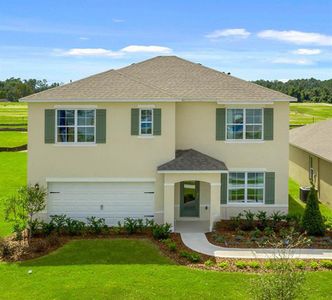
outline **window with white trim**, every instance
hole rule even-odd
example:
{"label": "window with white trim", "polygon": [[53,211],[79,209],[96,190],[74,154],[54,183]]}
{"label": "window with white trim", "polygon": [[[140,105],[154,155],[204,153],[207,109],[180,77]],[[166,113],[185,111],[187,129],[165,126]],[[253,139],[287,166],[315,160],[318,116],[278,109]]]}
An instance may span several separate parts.
{"label": "window with white trim", "polygon": [[153,109],[140,109],[140,135],[152,135],[153,133]]}
{"label": "window with white trim", "polygon": [[228,178],[229,178],[228,183],[228,203],[246,203],[250,204],[255,203],[264,203],[264,191],[265,187],[264,182],[264,172],[230,172]]}
{"label": "window with white trim", "polygon": [[226,134],[227,140],[262,140],[263,136],[263,109],[241,109],[235,108],[237,109],[227,109],[226,128]]}
{"label": "window with white trim", "polygon": [[96,111],[89,109],[57,109],[56,126],[56,131],[57,143],[95,143],[95,119]]}

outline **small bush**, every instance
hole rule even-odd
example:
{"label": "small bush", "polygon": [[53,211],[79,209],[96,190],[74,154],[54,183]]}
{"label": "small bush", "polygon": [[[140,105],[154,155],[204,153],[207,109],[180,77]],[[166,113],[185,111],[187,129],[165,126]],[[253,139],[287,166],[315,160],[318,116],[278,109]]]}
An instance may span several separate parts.
{"label": "small bush", "polygon": [[236,216],[234,216],[230,218],[230,230],[234,230],[234,231],[240,228],[241,227],[243,214],[241,213],[240,213]]}
{"label": "small bush", "polygon": [[222,269],[225,269],[229,267],[229,263],[227,262],[221,262],[217,264],[218,267]]}
{"label": "small bush", "polygon": [[295,267],[302,270],[305,269],[306,265],[307,264],[303,261],[301,260],[299,260],[294,263]]}
{"label": "small bush", "polygon": [[41,221],[40,224],[41,233],[45,236],[46,236],[50,235],[54,230],[55,232],[55,226],[54,224],[50,222],[51,223],[44,222],[46,221]]}
{"label": "small bush", "polygon": [[271,214],[272,226],[274,228],[276,228],[281,221],[285,219],[285,215],[279,211],[275,211]]}
{"label": "small bush", "polygon": [[168,239],[170,235],[171,231],[171,225],[167,223],[165,224],[160,224],[162,225],[155,224],[153,228],[152,229],[152,234],[155,239],[160,240]]}
{"label": "small bush", "polygon": [[241,227],[242,230],[248,231],[254,229],[255,225],[255,214],[253,213],[249,210],[245,210],[244,213],[245,219],[242,224]]}
{"label": "small bush", "polygon": [[41,228],[41,221],[38,220],[38,219],[34,219],[28,222],[28,225],[30,232],[32,238]]}
{"label": "small bush", "polygon": [[307,200],[304,212],[302,219],[302,225],[304,230],[310,235],[316,236],[320,236],[324,235],[325,231],[325,227],[324,223],[319,207],[317,192],[313,184],[312,184]]}
{"label": "small bush", "polygon": [[200,255],[196,253],[192,252],[191,253],[186,251],[182,251],[181,253],[180,251],[180,256],[185,258],[189,261],[193,263],[198,263],[201,259]]}
{"label": "small bush", "polygon": [[224,236],[216,234],[212,236],[214,237],[213,238],[216,242],[220,243],[224,243],[225,241],[225,240]]}
{"label": "small bush", "polygon": [[248,261],[248,266],[253,269],[259,269],[260,267],[260,266],[259,262],[255,261],[250,261],[249,263]]}
{"label": "small bush", "polygon": [[66,221],[66,230],[68,233],[68,234],[73,236],[77,235],[81,235],[84,233],[85,229],[85,223],[81,221],[69,218],[67,218]]}
{"label": "small bush", "polygon": [[163,240],[163,243],[167,246],[170,251],[175,252],[177,248],[177,246],[175,242],[170,239],[165,239],[167,240]]}
{"label": "small bush", "polygon": [[240,269],[245,269],[247,267],[247,263],[243,261],[236,261],[235,264],[236,267]]}
{"label": "small bush", "polygon": [[271,236],[275,233],[273,229],[274,228],[269,227],[265,227],[264,230],[264,234],[267,236]]}
{"label": "small bush", "polygon": [[137,231],[142,231],[143,227],[143,221],[142,219],[126,218],[125,217],[123,227],[125,231],[129,234],[133,234],[139,232]]}
{"label": "small bush", "polygon": [[314,270],[316,270],[320,267],[319,266],[318,262],[313,261],[313,262],[310,263],[310,268]]}
{"label": "small bush", "polygon": [[261,236],[261,232],[258,228],[254,228],[256,229],[250,232],[250,237],[252,238],[256,238],[256,239],[260,237]]}
{"label": "small bush", "polygon": [[209,259],[205,261],[204,264],[205,266],[210,267],[214,266],[215,264],[215,262]]}
{"label": "small bush", "polygon": [[265,211],[258,211],[258,214],[257,212],[256,217],[259,223],[259,227],[262,229],[263,229],[268,225],[268,221],[267,212]]}
{"label": "small bush", "polygon": [[5,257],[3,258],[10,257],[12,254],[12,250],[7,240],[4,239],[0,237],[0,257]]}
{"label": "small bush", "polygon": [[328,269],[332,269],[332,260],[322,260],[321,262],[320,260],[320,265],[325,268]]}
{"label": "small bush", "polygon": [[88,228],[91,233],[96,234],[100,234],[105,232],[108,230],[108,226],[106,225],[105,220],[104,218],[98,218],[93,216],[87,218],[88,224]]}
{"label": "small bush", "polygon": [[67,216],[63,214],[61,215],[54,215],[50,216],[51,221],[49,222],[54,226],[52,226],[57,233],[59,234],[63,233],[65,226],[66,228],[66,224]]}

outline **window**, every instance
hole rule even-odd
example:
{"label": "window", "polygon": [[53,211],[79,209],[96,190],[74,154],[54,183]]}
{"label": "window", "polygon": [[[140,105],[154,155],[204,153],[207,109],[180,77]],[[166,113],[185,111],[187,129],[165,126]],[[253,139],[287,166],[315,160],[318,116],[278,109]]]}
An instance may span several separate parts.
{"label": "window", "polygon": [[261,140],[263,136],[263,124],[262,109],[227,109],[227,127],[226,125],[227,131],[227,140]]}
{"label": "window", "polygon": [[228,203],[264,203],[264,172],[229,172],[228,193]]}
{"label": "window", "polygon": [[95,143],[95,110],[81,109],[67,109],[65,110],[57,110],[57,127],[56,125],[57,135],[56,133],[58,143]]}
{"label": "window", "polygon": [[153,110],[151,109],[140,109],[140,135],[152,135],[153,131]]}

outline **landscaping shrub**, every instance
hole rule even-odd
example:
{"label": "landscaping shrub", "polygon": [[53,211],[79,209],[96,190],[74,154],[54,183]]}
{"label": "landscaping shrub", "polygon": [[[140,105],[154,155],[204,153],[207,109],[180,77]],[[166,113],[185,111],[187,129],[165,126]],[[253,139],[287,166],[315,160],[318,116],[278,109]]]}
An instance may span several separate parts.
{"label": "landscaping shrub", "polygon": [[254,229],[254,230],[250,232],[250,237],[252,238],[256,238],[256,239],[260,237],[261,235],[261,231],[257,228]]}
{"label": "landscaping shrub", "polygon": [[330,269],[332,269],[332,260],[322,260],[321,262],[320,260],[320,265],[325,268]]}
{"label": "landscaping shrub", "polygon": [[225,269],[229,267],[229,263],[227,262],[221,262],[217,264],[218,267],[222,269]]}
{"label": "landscaping shrub", "polygon": [[142,231],[143,227],[143,221],[142,219],[126,218],[125,217],[123,227],[125,231],[129,234],[133,234],[139,232],[137,231]]}
{"label": "landscaping shrub", "polygon": [[318,262],[313,261],[313,262],[310,263],[310,268],[314,270],[316,270],[320,267],[319,266]]}
{"label": "landscaping shrub", "polygon": [[304,229],[309,235],[320,236],[324,235],[325,231],[325,227],[324,223],[319,207],[317,192],[313,184],[311,185],[310,191],[308,195],[306,204],[302,220],[302,225]]}
{"label": "landscaping shrub", "polygon": [[51,222],[49,223],[44,221],[40,221],[40,226],[41,232],[44,236],[48,236],[49,235],[54,231],[55,231],[55,227],[53,223]]}
{"label": "landscaping shrub", "polygon": [[294,264],[296,268],[301,269],[305,269],[306,265],[306,263],[302,260],[296,260]]}
{"label": "landscaping shrub", "polygon": [[217,234],[213,236],[214,240],[219,243],[225,243],[225,237]]}
{"label": "landscaping shrub", "polygon": [[258,221],[258,227],[262,230],[268,225],[268,221],[267,212],[265,211],[258,211],[258,214],[257,212],[256,217]]}
{"label": "landscaping shrub", "polygon": [[236,267],[240,269],[245,269],[247,267],[247,263],[244,261],[236,261],[235,264]]}
{"label": "landscaping shrub", "polygon": [[255,214],[253,213],[249,210],[245,210],[244,213],[245,218],[242,223],[241,228],[243,230],[247,231],[251,230],[255,228]]}
{"label": "landscaping shrub", "polygon": [[90,232],[94,234],[100,234],[108,231],[108,227],[105,222],[105,219],[103,218],[98,218],[93,216],[87,218],[88,224],[87,226]]}
{"label": "landscaping shrub", "polygon": [[168,239],[170,235],[171,231],[171,225],[167,223],[165,224],[155,224],[152,229],[152,234],[155,239],[159,240]]}
{"label": "landscaping shrub", "polygon": [[209,259],[205,261],[204,264],[205,266],[210,267],[214,266],[215,264],[215,262]]}
{"label": "landscaping shrub", "polygon": [[251,262],[247,262],[249,263],[247,264],[250,268],[255,269],[259,269],[260,267],[260,266],[259,262],[253,261],[249,261]]}
{"label": "landscaping shrub", "polygon": [[85,229],[85,223],[81,221],[70,218],[66,218],[65,223],[66,221],[66,230],[68,233],[68,234],[73,236],[77,235],[81,235],[84,233]]}
{"label": "landscaping shrub", "polygon": [[243,214],[241,213],[240,213],[236,216],[232,216],[230,219],[230,228],[228,229],[233,230],[234,230],[234,231],[239,229],[241,226]]}
{"label": "landscaping shrub", "polygon": [[271,236],[276,233],[274,232],[273,228],[269,227],[265,227],[264,230],[264,234],[267,236]]}
{"label": "landscaping shrub", "polygon": [[180,251],[180,256],[185,258],[189,261],[193,263],[198,263],[201,259],[200,255],[196,253],[192,252],[191,253],[186,251],[182,251],[181,253]]}
{"label": "landscaping shrub", "polygon": [[175,242],[174,242],[170,239],[165,239],[167,240],[163,240],[163,243],[167,246],[170,251],[175,252],[177,248],[177,246]]}
{"label": "landscaping shrub", "polygon": [[54,229],[59,235],[63,233],[66,226],[66,224],[67,216],[63,214],[59,215],[54,215],[50,216],[51,221],[50,222],[53,226]]}

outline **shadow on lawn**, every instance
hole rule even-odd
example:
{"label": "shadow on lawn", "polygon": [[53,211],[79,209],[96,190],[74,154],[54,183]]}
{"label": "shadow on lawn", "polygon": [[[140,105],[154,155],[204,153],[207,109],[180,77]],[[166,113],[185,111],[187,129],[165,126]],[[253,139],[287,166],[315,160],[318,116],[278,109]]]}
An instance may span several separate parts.
{"label": "shadow on lawn", "polygon": [[20,263],[20,266],[52,266],[75,265],[102,265],[100,264],[109,265],[115,264],[117,265],[140,264],[148,264],[169,265],[174,263],[171,260],[160,253],[158,248],[150,240],[124,239],[113,239],[111,240],[80,240],[72,241],[50,254],[36,259]]}
{"label": "shadow on lawn", "polygon": [[304,208],[297,200],[296,201],[292,195],[289,195],[289,213],[292,215],[303,215],[304,211]]}

